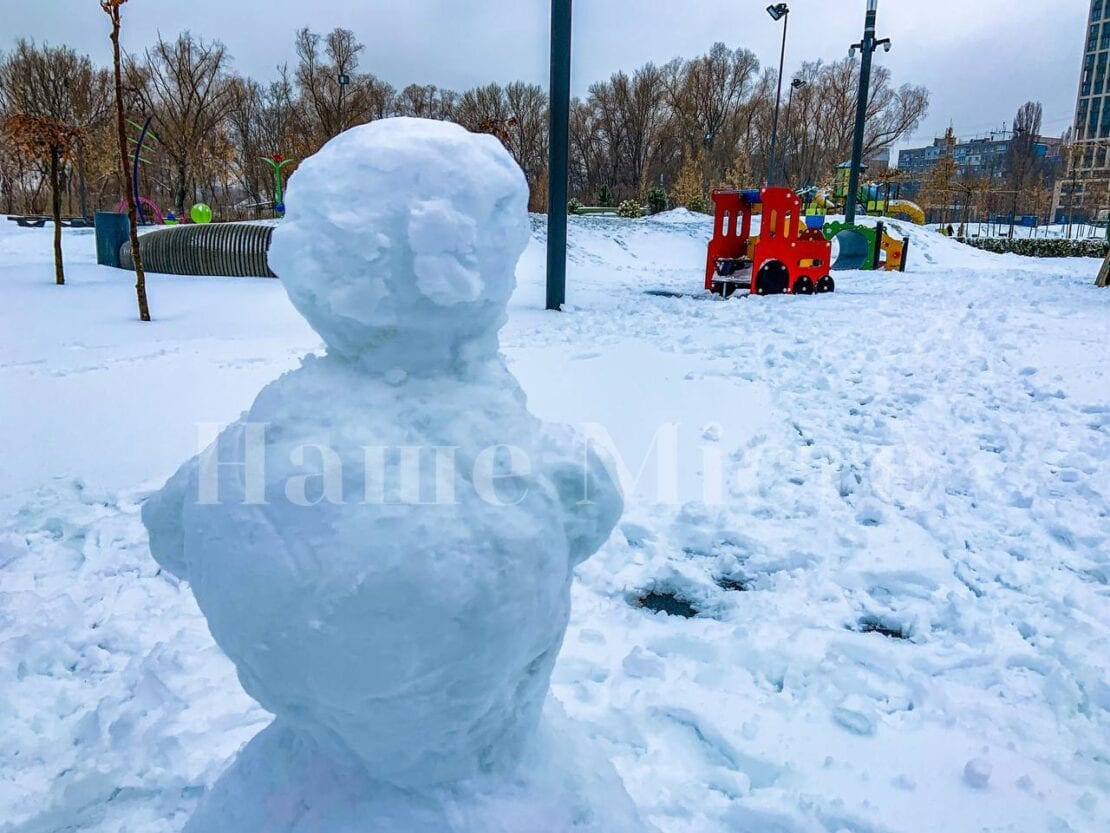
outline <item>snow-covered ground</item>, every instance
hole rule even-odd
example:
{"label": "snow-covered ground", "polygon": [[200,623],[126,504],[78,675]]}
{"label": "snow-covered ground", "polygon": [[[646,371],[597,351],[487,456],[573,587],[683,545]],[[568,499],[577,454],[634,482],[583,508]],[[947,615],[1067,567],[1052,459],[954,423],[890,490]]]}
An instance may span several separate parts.
{"label": "snow-covered ground", "polygon": [[[626,516],[606,547],[579,570],[571,628],[555,672],[554,693],[609,753],[642,811],[663,833],[1099,833],[1110,828],[1110,390],[1106,345],[1110,292],[1093,287],[1098,261],[1028,259],[977,252],[922,229],[891,223],[914,237],[908,274],[840,274],[834,296],[718,300],[700,295],[709,220],[674,211],[648,220],[573,218],[567,312],[543,313],[543,225],[537,218],[501,343],[535,413],[546,419],[587,423],[621,455],[630,475]],[[154,324],[138,323],[128,274],[95,267],[91,231],[66,231],[69,285],[52,285],[50,230],[0,229],[0,717],[0,832],[176,832],[237,749],[270,720],[240,689],[187,589],[159,571],[148,550],[138,506],[217,425],[234,420],[265,384],[320,345],[275,280],[149,277]],[[673,441],[677,450],[678,494],[654,473]],[[648,610],[670,599],[693,618]]]}

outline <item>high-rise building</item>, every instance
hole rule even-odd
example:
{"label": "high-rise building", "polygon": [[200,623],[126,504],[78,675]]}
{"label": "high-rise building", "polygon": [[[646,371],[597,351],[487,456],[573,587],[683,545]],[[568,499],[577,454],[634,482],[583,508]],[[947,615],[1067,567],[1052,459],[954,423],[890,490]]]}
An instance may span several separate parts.
{"label": "high-rise building", "polygon": [[1091,0],[1085,47],[1080,77],[1075,119],[1072,133],[1073,145],[1067,167],[1055,189],[1054,212],[1060,222],[1072,217],[1077,220],[1096,219],[1098,213],[1105,213],[1110,189],[1110,78],[1110,0]]}

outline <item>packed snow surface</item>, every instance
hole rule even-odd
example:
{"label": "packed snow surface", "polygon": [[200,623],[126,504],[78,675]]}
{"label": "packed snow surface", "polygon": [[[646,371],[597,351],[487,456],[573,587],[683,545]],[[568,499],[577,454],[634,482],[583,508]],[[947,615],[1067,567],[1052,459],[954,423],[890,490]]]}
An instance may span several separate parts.
{"label": "packed snow surface", "polygon": [[186,828],[197,833],[309,831],[461,831],[516,829],[518,805],[532,808],[552,831],[643,829],[607,762],[617,792],[594,806],[537,729],[569,615],[572,570],[607,541],[623,509],[619,488],[597,458],[582,466],[586,447],[569,429],[548,429],[528,413],[523,393],[497,351],[497,335],[529,235],[526,180],[500,142],[448,123],[395,118],[352,129],[331,141],[290,179],[285,222],[276,230],[269,260],[294,304],[325,341],[327,352],[265,386],[247,412],[142,507],[152,553],[165,570],[188,582],[218,644],[235,665],[244,690],[277,717],[242,753]]}
{"label": "packed snow surface", "polygon": [[[540,729],[572,738],[550,773],[599,770],[572,728],[580,727],[615,765],[641,814],[664,833],[1097,833],[1110,829],[1110,393],[1105,358],[1110,292],[1093,287],[1098,261],[996,257],[899,223],[914,239],[906,275],[841,273],[834,296],[719,300],[700,295],[710,221],[681,211],[639,221],[572,217],[567,312],[542,313],[544,225],[535,217],[500,343],[533,411],[542,419],[602,426],[625,465],[626,512],[615,534],[575,572],[570,623],[551,691],[574,723],[550,712]],[[260,387],[321,345],[275,280],[150,277],[154,323],[137,323],[128,276],[94,267],[91,234],[66,230],[69,285],[53,287],[49,230],[28,230],[0,225],[0,422],[5,434],[0,490],[6,525],[0,547],[0,831],[179,832],[239,749],[273,720],[243,692],[187,589],[151,560],[138,505],[212,434],[250,406]],[[658,474],[658,448],[670,436],[678,446],[678,496]],[[718,463],[725,484],[716,496],[703,475]],[[285,741],[268,729],[253,750]],[[620,795],[608,781],[597,792]]]}

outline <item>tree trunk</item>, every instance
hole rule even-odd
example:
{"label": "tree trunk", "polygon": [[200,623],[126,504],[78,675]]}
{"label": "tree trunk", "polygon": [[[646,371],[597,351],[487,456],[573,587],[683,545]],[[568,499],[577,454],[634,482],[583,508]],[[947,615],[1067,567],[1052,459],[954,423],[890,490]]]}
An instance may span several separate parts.
{"label": "tree trunk", "polygon": [[1103,263],[1096,280],[1096,286],[1101,288],[1110,287],[1110,254],[1108,254]]}
{"label": "tree trunk", "polygon": [[176,207],[179,217],[183,219],[188,216],[186,210],[186,204],[188,197],[188,171],[186,163],[179,161],[177,171],[177,179],[175,199]]}
{"label": "tree trunk", "polygon": [[88,208],[88,199],[87,172],[85,154],[84,141],[82,138],[78,153],[78,181],[80,205],[80,209],[82,218],[89,219],[90,215]]}
{"label": "tree trunk", "polygon": [[136,274],[136,290],[140,321],[147,322],[151,320],[146,292],[145,279],[137,230],[138,221],[136,205],[128,162],[127,136],[123,104],[123,90],[119,39],[120,25],[120,10],[118,6],[113,6],[110,11],[112,26],[111,37],[113,48],[117,127],[119,150],[119,159],[124,189],[128,206],[131,252]]}
{"label": "tree trunk", "polygon": [[54,228],[54,245],[56,285],[64,285],[65,281],[63,263],[61,213],[61,198],[59,177],[60,157],[60,149],[55,145],[51,150],[51,167],[50,171],[52,195],[52,212]]}

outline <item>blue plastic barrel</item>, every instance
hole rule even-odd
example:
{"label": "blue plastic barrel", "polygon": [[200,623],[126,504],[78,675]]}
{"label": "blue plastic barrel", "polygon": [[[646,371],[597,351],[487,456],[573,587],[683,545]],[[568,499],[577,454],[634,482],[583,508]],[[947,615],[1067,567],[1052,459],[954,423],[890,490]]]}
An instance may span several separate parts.
{"label": "blue plastic barrel", "polygon": [[104,265],[122,269],[119,253],[121,246],[128,242],[130,234],[128,214],[104,211],[95,211],[94,224],[98,265]]}

